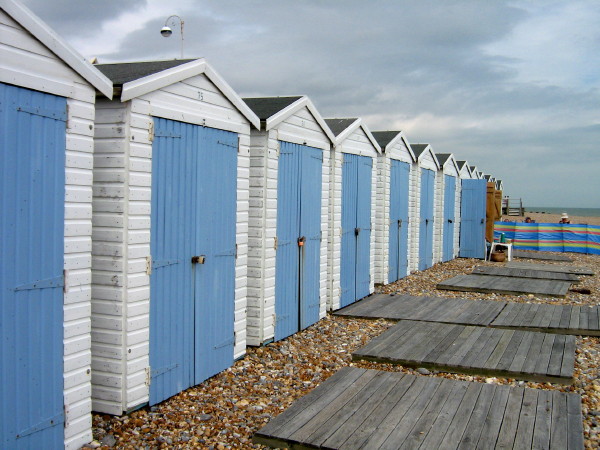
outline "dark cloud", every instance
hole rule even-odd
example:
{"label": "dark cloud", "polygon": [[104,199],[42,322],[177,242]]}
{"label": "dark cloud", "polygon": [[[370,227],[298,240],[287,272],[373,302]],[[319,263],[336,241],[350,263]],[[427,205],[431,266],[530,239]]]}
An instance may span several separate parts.
{"label": "dark cloud", "polygon": [[[178,12],[185,20],[185,57],[205,57],[242,96],[308,94],[325,117],[362,116],[372,129],[405,128],[411,142],[430,142],[437,152],[451,152],[504,180],[508,193],[531,198],[531,203],[559,204],[575,198],[579,206],[598,206],[599,180],[592,169],[599,166],[596,145],[600,137],[600,126],[594,114],[600,101],[598,84],[556,85],[520,80],[518,68],[523,61],[511,56],[491,54],[489,45],[514,37],[515,30],[532,19],[533,10],[527,2],[466,0],[380,1],[292,1],[230,0],[207,2],[185,9],[177,3]],[[105,21],[143,7],[146,1],[116,2],[87,2],[27,0],[28,5],[55,28],[59,26],[73,36],[94,35]],[[179,35],[177,29],[168,40],[158,34],[164,22],[163,17],[145,21],[144,27],[127,35],[117,52],[98,56],[104,62],[130,60],[167,59],[179,56]],[[573,59],[572,64],[582,64],[597,82],[597,69],[586,67],[593,62]],[[557,185],[556,180],[572,177],[572,182]],[[581,7],[594,8],[594,3],[582,0]],[[569,32],[560,37],[563,44],[569,41]],[[550,46],[545,50],[554,53],[560,49]]]}

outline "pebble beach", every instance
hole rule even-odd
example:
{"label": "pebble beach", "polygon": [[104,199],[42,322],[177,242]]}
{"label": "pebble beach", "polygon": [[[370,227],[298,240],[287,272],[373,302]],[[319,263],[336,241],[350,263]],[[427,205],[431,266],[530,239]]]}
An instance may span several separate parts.
{"label": "pebble beach", "polygon": [[[143,408],[121,418],[98,414],[93,417],[94,441],[88,446],[94,448],[121,448],[126,449],[153,448],[202,448],[215,449],[238,448],[264,448],[252,443],[252,434],[291,405],[294,401],[312,390],[344,366],[352,366],[410,373],[418,376],[439,377],[579,393],[582,397],[585,449],[600,448],[600,337],[578,337],[577,341],[574,384],[569,386],[558,384],[527,382],[509,378],[475,376],[408,368],[396,365],[351,361],[351,353],[389,328],[394,322],[383,320],[349,319],[328,314],[324,319],[303,331],[282,341],[257,348],[249,348],[247,355],[225,371],[200,384],[187,390],[156,406]],[[377,292],[454,297],[520,302],[532,302],[562,304],[598,304],[600,300],[600,256],[569,253],[574,265],[587,266],[598,274],[591,277],[581,277],[582,281],[577,287],[587,287],[592,294],[583,294],[570,291],[565,299],[538,297],[531,295],[499,295],[435,290],[436,283],[458,274],[467,273],[480,264],[499,264],[470,259],[460,259],[438,264],[425,271],[415,273],[395,283],[378,287]]]}

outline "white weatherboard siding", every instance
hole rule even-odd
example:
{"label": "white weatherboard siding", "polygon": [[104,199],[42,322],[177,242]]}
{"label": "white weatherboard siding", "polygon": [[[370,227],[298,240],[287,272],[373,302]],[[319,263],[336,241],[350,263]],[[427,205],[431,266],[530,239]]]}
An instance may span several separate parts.
{"label": "white weatherboard siding", "polygon": [[329,208],[330,226],[328,278],[329,282],[327,296],[329,310],[336,310],[340,308],[341,286],[341,239],[342,227],[341,223],[342,211],[342,168],[344,154],[350,154],[371,157],[373,161],[373,166],[371,182],[371,226],[370,259],[370,283],[369,292],[373,293],[375,282],[375,263],[377,230],[376,225],[377,199],[377,157],[378,153],[362,128],[360,126],[332,151],[333,164],[330,171],[332,182],[328,189],[331,189],[332,203]]}
{"label": "white weatherboard siding", "polygon": [[444,205],[446,186],[446,175],[451,176],[455,178],[455,190],[454,195],[455,203],[454,212],[455,218],[452,237],[453,243],[453,259],[458,255],[458,232],[460,225],[460,178],[454,162],[455,161],[452,157],[447,160],[442,168],[438,173],[438,177],[441,181],[442,186],[441,193],[441,205],[439,217],[439,222],[442,228],[441,235],[441,246],[439,255],[440,259],[438,262],[442,260],[443,256],[444,240],[448,238],[443,234],[443,230],[445,222],[444,218],[445,204]]}
{"label": "white weatherboard siding", "polygon": [[455,203],[455,221],[454,234],[453,257],[457,259],[459,252],[459,241],[461,221],[461,213],[462,185],[461,187],[462,182],[461,178],[457,176],[456,180]]}
{"label": "white weatherboard siding", "polygon": [[443,248],[444,208],[444,196],[445,180],[442,171],[438,171],[436,175],[434,191],[434,228],[433,251],[433,265],[442,261]]}
{"label": "white weatherboard siding", "polygon": [[321,226],[322,234],[320,262],[320,301],[319,318],[326,316],[327,282],[327,247],[328,237],[330,141],[308,109],[304,107],[295,112],[277,126],[267,131],[252,130],[250,142],[250,203],[248,233],[248,282],[247,333],[247,345],[257,346],[274,339],[275,286],[277,211],[278,160],[281,141],[323,149]]}
{"label": "white weatherboard siding", "polygon": [[376,217],[376,242],[375,249],[376,253],[375,262],[375,283],[385,284],[389,283],[389,227],[390,205],[390,192],[391,160],[393,159],[408,163],[410,168],[409,181],[409,192],[401,195],[408,195],[409,201],[409,218],[408,247],[409,271],[410,269],[412,236],[411,230],[413,219],[415,198],[414,195],[413,174],[414,176],[413,160],[411,155],[403,140],[400,138],[392,148],[387,148],[384,154],[378,156],[377,167],[377,201],[378,203]]}
{"label": "white weatherboard siding", "polygon": [[64,440],[66,449],[75,449],[92,440],[91,425],[91,375],[90,331],[91,295],[91,246],[93,135],[95,89],[27,31],[0,9],[0,82],[61,96],[67,98],[68,109],[66,131],[65,184],[64,266],[66,273],[64,303],[64,391],[65,419]]}
{"label": "white weatherboard siding", "polygon": [[150,255],[150,233],[152,153],[151,125],[155,116],[239,133],[237,181],[237,217],[236,234],[237,254],[235,277],[235,332],[234,359],[244,355],[246,344],[246,301],[249,167],[249,123],[205,75],[198,75],[124,103],[107,101],[99,102],[96,120],[94,180],[93,321],[92,331],[93,365],[93,396],[94,410],[111,414],[119,414],[148,402],[150,283],[146,269],[147,259]]}

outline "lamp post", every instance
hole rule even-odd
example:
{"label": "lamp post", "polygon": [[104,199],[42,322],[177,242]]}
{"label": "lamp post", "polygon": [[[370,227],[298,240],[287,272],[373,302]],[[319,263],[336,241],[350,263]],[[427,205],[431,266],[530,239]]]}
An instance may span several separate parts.
{"label": "lamp post", "polygon": [[166,20],[164,25],[161,30],[161,35],[164,37],[171,37],[173,30],[167,25],[172,18],[173,20],[178,19],[180,23],[181,46],[181,58],[182,60],[184,55],[183,51],[184,37],[184,22],[179,15],[170,15]]}

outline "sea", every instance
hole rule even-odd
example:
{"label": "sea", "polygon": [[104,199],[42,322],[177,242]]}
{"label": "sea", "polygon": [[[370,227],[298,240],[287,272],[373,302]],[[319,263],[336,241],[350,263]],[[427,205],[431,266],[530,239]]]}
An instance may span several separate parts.
{"label": "sea", "polygon": [[528,207],[526,205],[525,210],[526,212],[539,213],[557,214],[561,214],[564,212],[568,213],[571,216],[594,217],[600,217],[600,208],[584,208],[562,207],[538,207],[534,206]]}

